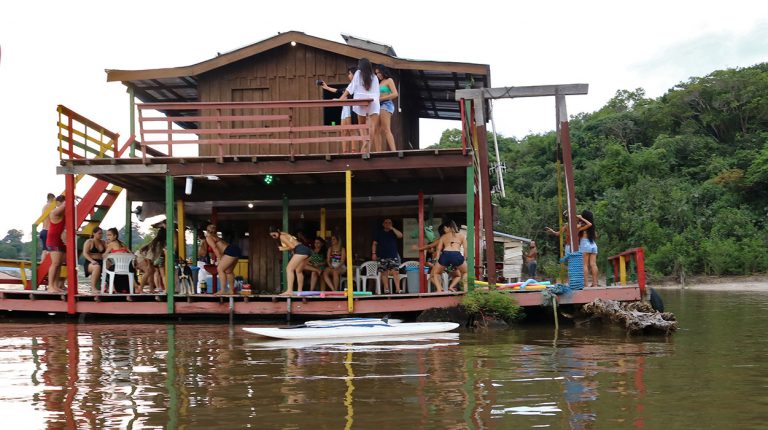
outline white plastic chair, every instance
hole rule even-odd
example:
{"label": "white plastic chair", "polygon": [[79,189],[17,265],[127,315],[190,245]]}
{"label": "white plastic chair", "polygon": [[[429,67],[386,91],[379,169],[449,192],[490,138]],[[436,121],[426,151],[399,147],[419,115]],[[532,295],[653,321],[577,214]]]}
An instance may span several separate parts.
{"label": "white plastic chair", "polygon": [[[442,283],[442,291],[436,291],[439,292],[447,292],[450,285],[450,279],[448,273],[444,272],[441,273]],[[437,287],[431,281],[431,276],[428,275],[428,291],[431,292],[433,286]]]}
{"label": "white plastic chair", "polygon": [[[403,288],[407,288],[407,272],[409,267],[414,267],[418,268],[419,264],[419,261],[406,261],[399,266],[399,271],[405,271],[405,274],[401,274],[399,281],[400,281],[400,288],[403,292]],[[390,284],[395,280],[390,274],[389,278]],[[405,287],[402,283],[406,282]]]}
{"label": "white plastic chair", "polygon": [[357,283],[357,291],[365,291],[367,288],[367,281],[373,279],[376,283],[376,294],[381,294],[381,283],[378,271],[379,265],[377,261],[367,261],[358,268]]}
{"label": "white plastic chair", "polygon": [[[129,292],[133,294],[134,288],[134,279],[133,272],[130,271],[130,266],[136,256],[132,253],[110,253],[104,258],[101,285],[101,291],[103,294],[106,287],[106,277],[109,276],[109,293],[114,295],[114,283],[115,275],[128,275],[129,285]],[[108,263],[111,259],[113,263],[113,267],[109,270]]]}

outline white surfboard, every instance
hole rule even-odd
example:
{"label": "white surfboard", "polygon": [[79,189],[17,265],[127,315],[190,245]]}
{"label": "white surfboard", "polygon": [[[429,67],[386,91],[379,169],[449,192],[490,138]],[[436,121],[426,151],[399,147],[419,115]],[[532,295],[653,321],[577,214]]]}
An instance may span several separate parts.
{"label": "white surfboard", "polygon": [[262,328],[254,327],[244,328],[245,331],[263,336],[281,339],[308,339],[341,338],[407,335],[446,332],[456,329],[460,324],[447,322],[407,323],[391,324],[381,323],[340,325],[336,324],[293,328]]}
{"label": "white surfboard", "polygon": [[376,323],[378,324],[387,323],[391,325],[398,324],[404,322],[400,319],[392,319],[372,318],[353,317],[349,318],[332,319],[322,320],[313,320],[307,321],[303,324],[308,327],[327,326],[332,326],[336,325],[340,326],[351,325],[368,325]]}

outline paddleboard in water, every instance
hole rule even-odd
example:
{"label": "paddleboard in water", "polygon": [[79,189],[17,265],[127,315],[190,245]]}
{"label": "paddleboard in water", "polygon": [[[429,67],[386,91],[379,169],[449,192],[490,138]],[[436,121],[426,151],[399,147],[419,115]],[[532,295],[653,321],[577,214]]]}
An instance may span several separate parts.
{"label": "paddleboard in water", "polygon": [[366,318],[353,318],[330,319],[324,320],[313,320],[307,321],[303,324],[308,327],[325,326],[330,326],[335,325],[339,326],[350,325],[364,325],[388,323],[389,324],[398,324],[404,322],[399,319]]}
{"label": "paddleboard in water", "polygon": [[271,328],[262,328],[254,327],[244,328],[245,331],[263,336],[281,339],[309,339],[362,337],[408,335],[447,332],[457,328],[460,324],[445,322],[409,323],[388,324],[381,321],[367,324],[335,324],[297,327]]}

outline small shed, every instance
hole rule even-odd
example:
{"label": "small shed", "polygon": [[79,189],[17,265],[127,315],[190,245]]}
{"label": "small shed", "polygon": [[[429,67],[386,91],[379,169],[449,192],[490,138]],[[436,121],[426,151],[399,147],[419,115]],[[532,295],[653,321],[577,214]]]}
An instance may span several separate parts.
{"label": "small shed", "polygon": [[516,236],[496,231],[494,231],[494,243],[503,243],[504,248],[503,261],[503,277],[509,280],[518,280],[522,275],[522,267],[524,262],[523,253],[523,243],[531,243],[531,239]]}

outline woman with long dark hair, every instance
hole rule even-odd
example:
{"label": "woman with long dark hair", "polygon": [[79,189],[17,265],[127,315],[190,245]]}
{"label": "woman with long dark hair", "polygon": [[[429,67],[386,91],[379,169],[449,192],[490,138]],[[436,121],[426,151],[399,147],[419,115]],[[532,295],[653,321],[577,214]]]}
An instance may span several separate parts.
{"label": "woman with long dark hair", "polygon": [[[341,100],[347,99],[351,93],[354,99],[371,99],[370,104],[363,106],[354,106],[353,110],[358,116],[358,122],[361,124],[369,124],[368,131],[370,137],[374,144],[377,142],[377,131],[379,127],[380,99],[380,93],[379,82],[374,74],[371,62],[366,58],[361,58],[358,63],[358,69],[355,73],[352,80],[340,97]],[[364,142],[361,148],[361,153],[369,153],[371,149],[371,141]]]}
{"label": "woman with long dark hair", "polygon": [[596,259],[598,252],[598,248],[596,242],[596,232],[593,213],[588,210],[583,210],[582,214],[578,217],[585,227],[584,231],[580,229],[580,235],[579,250],[583,254],[584,268],[584,280],[585,288],[588,284],[588,275],[591,275],[592,287],[598,287],[598,269]]}
{"label": "woman with long dark hair", "polygon": [[397,151],[394,138],[391,129],[391,118],[395,111],[395,106],[394,101],[398,96],[397,88],[388,68],[380,65],[375,68],[376,75],[379,80],[380,96],[380,104],[381,108],[380,113],[379,129],[377,133],[380,140],[383,135],[389,151]]}

